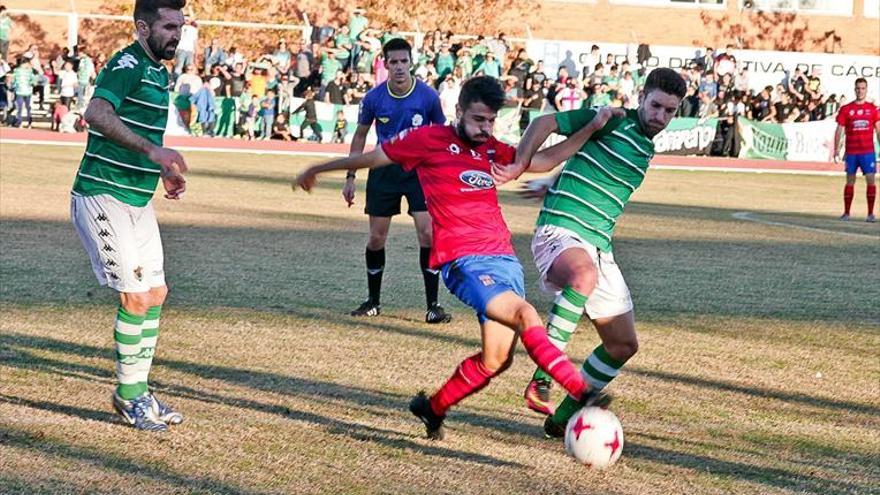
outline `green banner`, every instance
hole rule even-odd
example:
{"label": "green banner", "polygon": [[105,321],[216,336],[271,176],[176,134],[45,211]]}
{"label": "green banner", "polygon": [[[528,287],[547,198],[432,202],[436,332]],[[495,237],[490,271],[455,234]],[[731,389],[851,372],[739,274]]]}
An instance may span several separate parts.
{"label": "green banner", "polygon": [[740,135],[741,143],[739,158],[785,160],[788,152],[788,141],[782,125],[776,123],[758,122],[739,117],[738,122],[738,130]]}

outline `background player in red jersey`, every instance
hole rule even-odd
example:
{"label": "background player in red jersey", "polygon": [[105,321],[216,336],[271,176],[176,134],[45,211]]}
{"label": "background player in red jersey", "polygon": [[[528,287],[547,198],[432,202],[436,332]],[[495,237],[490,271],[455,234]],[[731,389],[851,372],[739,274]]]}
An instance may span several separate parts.
{"label": "background player in red jersey", "polygon": [[857,170],[861,169],[866,181],[867,216],[866,221],[875,222],[876,218],[873,212],[876,195],[875,177],[876,173],[876,159],[874,143],[874,134],[880,139],[880,110],[872,103],[866,101],[868,82],[863,77],[855,80],[855,100],[841,107],[836,119],[838,124],[835,134],[833,160],[838,161],[841,137],[845,133],[845,153],[846,183],[844,191],[844,213],[839,219],[848,221],[853,198]]}
{"label": "background player in red jersey", "polygon": [[[336,160],[311,167],[298,176],[294,184],[307,191],[314,187],[318,173],[334,170],[379,167],[393,162],[418,173],[433,225],[433,246],[430,265],[440,269],[447,288],[462,301],[475,309],[481,326],[482,350],[461,362],[454,373],[430,399],[421,391],[410,403],[410,411],[422,420],[430,439],[443,439],[443,422],[448,409],[463,399],[487,386],[490,380],[510,366],[518,334],[531,358],[571,395],[585,403],[595,404],[608,401],[588,385],[566,356],[551,343],[538,313],[524,298],[523,271],[511,244],[510,233],[502,216],[491,171],[493,164],[512,163],[516,149],[491,137],[495,119],[506,97],[499,83],[491,77],[476,77],[463,84],[457,107],[458,123],[454,126],[431,126],[409,131],[363,155]],[[587,126],[562,142],[535,155],[532,164],[559,163],[574,154],[593,132],[593,127]],[[599,118],[609,119],[612,112],[603,112]]]}

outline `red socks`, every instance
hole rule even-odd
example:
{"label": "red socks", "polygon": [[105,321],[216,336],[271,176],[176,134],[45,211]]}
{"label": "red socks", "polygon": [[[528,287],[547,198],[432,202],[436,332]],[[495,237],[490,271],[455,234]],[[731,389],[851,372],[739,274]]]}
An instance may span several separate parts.
{"label": "red socks", "polygon": [[526,350],[534,362],[564,388],[574,399],[580,399],[588,388],[581,374],[574,365],[572,365],[567,355],[554,346],[550,341],[544,327],[536,326],[524,330],[521,334],[521,339]]}
{"label": "red socks", "polygon": [[877,188],[876,184],[872,184],[867,186],[866,194],[868,215],[872,215],[874,210],[874,206],[876,198],[877,192]]}
{"label": "red socks", "polygon": [[845,208],[844,212],[846,215],[850,215],[850,211],[854,196],[854,185],[846,184],[844,190],[844,204]]}
{"label": "red socks", "polygon": [[435,414],[443,417],[448,409],[470,395],[474,394],[488,385],[493,375],[482,363],[482,353],[478,353],[463,360],[448,381],[430,398],[430,405]]}

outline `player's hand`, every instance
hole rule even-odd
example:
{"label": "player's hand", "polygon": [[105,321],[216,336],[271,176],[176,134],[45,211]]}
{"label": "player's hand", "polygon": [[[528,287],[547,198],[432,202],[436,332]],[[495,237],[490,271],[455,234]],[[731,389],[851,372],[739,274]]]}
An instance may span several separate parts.
{"label": "player's hand", "polygon": [[840,163],[840,157],[838,153],[836,152],[832,155],[833,163],[838,164]]}
{"label": "player's hand", "polygon": [[297,187],[298,187],[305,191],[310,192],[316,183],[316,174],[311,167],[297,176],[292,185],[293,190],[295,191]]}
{"label": "player's hand", "polygon": [[603,128],[608,121],[612,118],[617,117],[621,118],[627,116],[624,108],[605,106],[597,108],[597,113],[591,123],[597,130]]}
{"label": "player's hand", "polygon": [[354,204],[354,200],[356,189],[354,178],[346,178],[346,181],[342,191],[342,195],[349,208]]}
{"label": "player's hand", "polygon": [[181,198],[186,189],[186,180],[176,164],[172,164],[171,166],[162,170],[161,175],[164,189],[166,190],[165,199],[177,200]]}
{"label": "player's hand", "polygon": [[170,148],[154,147],[149,152],[147,157],[151,161],[159,165],[162,169],[164,174],[169,174],[168,170],[173,169],[179,174],[183,174],[187,172],[188,168],[182,156],[176,151]]}
{"label": "player's hand", "polygon": [[491,166],[491,173],[496,184],[498,186],[517,179],[523,174],[528,167],[528,164],[520,164],[515,162],[510,164],[499,164],[493,163]]}
{"label": "player's hand", "polygon": [[556,177],[554,175],[550,177],[540,178],[527,181],[518,193],[519,196],[526,198],[540,200],[544,198],[552,185],[555,181]]}

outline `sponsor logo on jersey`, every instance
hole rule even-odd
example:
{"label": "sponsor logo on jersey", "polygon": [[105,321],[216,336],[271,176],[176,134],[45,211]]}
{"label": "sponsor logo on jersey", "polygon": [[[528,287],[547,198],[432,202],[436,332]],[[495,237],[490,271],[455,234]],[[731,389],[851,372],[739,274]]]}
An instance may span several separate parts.
{"label": "sponsor logo on jersey", "polygon": [[461,191],[474,191],[492,189],[494,186],[494,180],[490,175],[482,171],[470,170],[466,170],[459,175],[460,180],[470,187],[466,188],[462,188]]}
{"label": "sponsor logo on jersey", "polygon": [[138,60],[132,55],[128,53],[125,53],[118,59],[116,64],[111,71],[115,71],[119,69],[128,69],[136,67],[138,64]]}
{"label": "sponsor logo on jersey", "polygon": [[460,154],[461,150],[459,146],[455,143],[451,143],[448,148],[449,152],[456,155]]}

